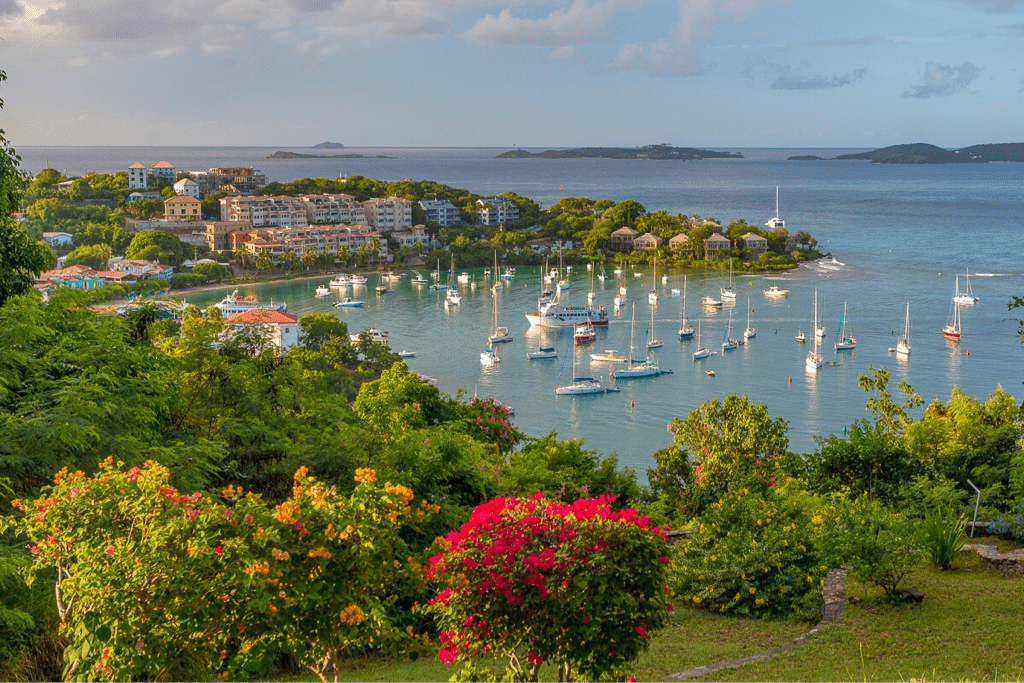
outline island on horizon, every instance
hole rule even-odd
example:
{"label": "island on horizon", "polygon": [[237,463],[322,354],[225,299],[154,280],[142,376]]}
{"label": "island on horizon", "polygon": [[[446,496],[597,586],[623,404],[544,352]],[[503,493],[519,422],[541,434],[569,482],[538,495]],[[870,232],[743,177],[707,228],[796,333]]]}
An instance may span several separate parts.
{"label": "island on horizon", "polygon": [[309,154],[287,151],[277,151],[266,158],[271,159],[358,159],[371,158],[384,159],[397,158],[384,155],[377,155],[369,156],[353,153],[347,154],[325,155],[319,155]]}
{"label": "island on horizon", "polygon": [[313,146],[313,149],[340,149],[344,148],[344,144],[336,142],[323,142]]}
{"label": "island on horizon", "polygon": [[[865,160],[874,163],[897,164],[947,164],[1003,162],[1024,162],[1024,143],[980,144],[954,150],[949,150],[925,143],[895,145],[863,153],[839,155],[831,160]],[[811,155],[790,157],[786,160],[804,161],[829,160]]]}
{"label": "island on horizon", "polygon": [[694,148],[676,147],[664,143],[636,148],[594,147],[544,151],[537,153],[532,153],[519,149],[498,154],[496,158],[554,158],[561,159],[584,158],[624,159],[687,160],[696,160],[708,158],[739,159],[744,157],[740,154],[731,152],[721,152]]}

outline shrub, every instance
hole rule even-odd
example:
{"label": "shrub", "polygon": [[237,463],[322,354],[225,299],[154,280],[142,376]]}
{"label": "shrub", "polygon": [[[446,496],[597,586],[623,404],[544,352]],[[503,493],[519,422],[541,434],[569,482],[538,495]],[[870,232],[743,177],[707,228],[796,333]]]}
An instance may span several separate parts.
{"label": "shrub", "polygon": [[920,528],[920,543],[924,552],[936,567],[943,570],[948,569],[964,544],[966,537],[964,532],[967,524],[966,518],[962,513],[958,518],[954,518],[955,513],[953,508],[949,509],[945,516],[941,509],[937,508],[926,513],[924,520]]}
{"label": "shrub", "polygon": [[915,554],[919,547],[913,531],[904,516],[864,496],[852,502],[839,497],[835,498],[832,505],[823,512],[822,534],[818,537],[820,551],[830,566],[849,565],[853,576],[863,582],[869,582],[881,587],[887,596],[894,596],[900,581],[909,574],[917,559]]}
{"label": "shrub", "polygon": [[477,507],[466,524],[439,543],[443,551],[432,558],[426,576],[442,589],[426,608],[434,615],[440,631],[439,657],[444,663],[467,662],[458,676],[467,679],[497,676],[493,671],[477,669],[477,657],[507,658],[506,679],[537,681],[541,664],[548,660],[557,667],[559,680],[593,680],[624,676],[623,667],[648,647],[647,635],[664,626],[671,606],[667,601],[665,532],[631,509],[611,511],[612,496],[578,500],[571,504],[548,500],[538,493],[526,500],[499,497]]}
{"label": "shrub", "polygon": [[24,513],[19,526],[30,541],[35,570],[57,569],[56,597],[62,632],[72,641],[65,651],[65,680],[104,679],[108,680],[165,679],[173,673],[207,667],[221,677],[251,679],[254,672],[265,671],[277,650],[288,653],[323,679],[336,676],[341,654],[399,642],[408,636],[394,620],[394,604],[416,586],[420,573],[399,536],[402,526],[425,517],[424,506],[411,508],[412,492],[403,486],[376,486],[372,470],[357,470],[357,487],[349,498],[307,476],[304,467],[295,473],[293,495],[274,508],[232,486],[222,491],[226,504],[199,493],[184,495],[168,484],[170,471],[153,462],[123,471],[107,459],[94,478],[62,470],[31,506],[14,501]]}
{"label": "shrub", "polygon": [[1007,536],[1018,539],[1024,539],[1024,503],[1021,503],[1015,510],[1010,513],[994,518],[988,528],[989,533],[996,535]]}
{"label": "shrub", "polygon": [[684,544],[675,560],[674,589],[679,598],[702,609],[755,616],[787,615],[810,620],[820,615],[822,604],[822,582],[828,568],[817,555],[813,539],[824,519],[810,513],[802,503],[771,490],[758,494],[742,490],[730,494],[711,506],[701,518],[697,534]]}

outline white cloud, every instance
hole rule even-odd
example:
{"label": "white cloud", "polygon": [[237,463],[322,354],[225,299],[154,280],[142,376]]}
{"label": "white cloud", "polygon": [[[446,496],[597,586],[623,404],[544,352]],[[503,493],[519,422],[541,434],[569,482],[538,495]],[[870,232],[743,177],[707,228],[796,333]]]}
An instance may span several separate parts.
{"label": "white cloud", "polygon": [[576,53],[575,46],[569,45],[556,48],[547,56],[547,61],[562,61],[574,58]]}
{"label": "white cloud", "polygon": [[607,0],[589,4],[583,0],[575,0],[569,7],[556,9],[547,16],[539,19],[527,19],[514,17],[510,9],[504,9],[496,16],[490,14],[482,18],[470,29],[459,36],[482,47],[521,46],[548,47],[562,47],[604,41],[610,38],[607,25],[612,13],[620,7],[620,0]]}
{"label": "white cloud", "polygon": [[987,12],[992,13],[1012,12],[1020,8],[1024,8],[1024,0],[959,0],[961,3],[975,6]]}
{"label": "white cloud", "polygon": [[925,65],[925,70],[921,75],[921,83],[902,93],[902,98],[918,98],[923,99],[934,97],[950,96],[964,89],[980,76],[981,69],[968,61],[957,67],[930,62]]}

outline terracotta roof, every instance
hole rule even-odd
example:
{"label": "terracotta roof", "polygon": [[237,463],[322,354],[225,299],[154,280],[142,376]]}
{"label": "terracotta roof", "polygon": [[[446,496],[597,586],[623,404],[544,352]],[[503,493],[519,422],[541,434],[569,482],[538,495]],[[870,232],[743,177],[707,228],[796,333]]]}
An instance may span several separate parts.
{"label": "terracotta roof", "polygon": [[139,162],[137,162],[133,164],[128,168],[145,168],[145,166]]}
{"label": "terracotta roof", "polygon": [[173,165],[166,161],[162,161],[155,164],[154,163],[153,168],[174,168]]}
{"label": "terracotta roof", "polygon": [[251,309],[231,316],[224,320],[225,324],[250,324],[254,323],[275,324],[297,324],[299,320],[299,316],[279,311],[265,308],[263,309]]}
{"label": "terracotta roof", "polygon": [[165,204],[201,204],[200,200],[187,195],[176,195],[165,200]]}

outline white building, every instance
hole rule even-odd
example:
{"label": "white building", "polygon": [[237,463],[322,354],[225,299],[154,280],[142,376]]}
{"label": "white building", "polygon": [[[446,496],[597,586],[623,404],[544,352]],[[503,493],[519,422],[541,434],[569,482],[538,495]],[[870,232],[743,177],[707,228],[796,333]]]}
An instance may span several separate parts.
{"label": "white building", "polygon": [[174,183],[176,175],[174,166],[166,161],[161,161],[151,166],[150,174],[168,183]]}
{"label": "white building", "polygon": [[234,329],[240,326],[254,326],[261,334],[266,335],[268,343],[272,344],[278,348],[282,354],[286,353],[290,348],[298,344],[300,331],[299,322],[299,316],[284,312],[266,308],[257,308],[236,314],[225,319],[224,323]]}
{"label": "white building", "polygon": [[303,195],[301,199],[305,207],[308,223],[313,224],[367,224],[363,203],[358,201],[354,196],[345,194],[321,194],[319,195]]}
{"label": "white building", "polygon": [[222,221],[246,221],[254,226],[307,227],[309,223],[305,204],[301,198],[287,196],[269,197],[260,196],[244,197],[233,196],[220,199]]}
{"label": "white building", "polygon": [[144,190],[148,188],[148,181],[149,169],[142,164],[137,162],[130,166],[128,170],[129,178],[129,189],[140,190]]}
{"label": "white building", "polygon": [[420,208],[426,212],[427,216],[427,221],[437,223],[443,226],[448,227],[461,223],[461,214],[458,208],[453,205],[448,199],[443,200],[423,200],[418,202]]}
{"label": "white building", "polygon": [[186,177],[174,183],[174,190],[177,195],[187,196],[197,199],[201,199],[200,191],[201,187],[199,183],[188,177]]}
{"label": "white building", "polygon": [[398,197],[371,199],[363,203],[366,223],[379,231],[384,232],[412,228],[412,201]]}
{"label": "white building", "polygon": [[493,198],[477,199],[477,216],[479,225],[492,226],[519,223],[519,208],[515,203],[503,198],[491,197]]}

